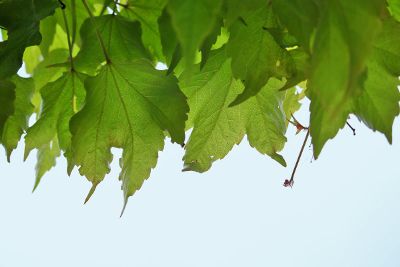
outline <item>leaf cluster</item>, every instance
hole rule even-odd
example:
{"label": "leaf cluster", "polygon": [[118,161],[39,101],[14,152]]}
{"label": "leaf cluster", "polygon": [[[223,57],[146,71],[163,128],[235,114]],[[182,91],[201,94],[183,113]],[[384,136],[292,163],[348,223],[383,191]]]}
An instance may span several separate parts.
{"label": "leaf cluster", "polygon": [[[311,101],[309,129],[315,158],[319,156],[323,146],[343,128],[350,114],[354,114],[371,129],[382,133],[392,143],[392,124],[399,113],[400,37],[400,1],[396,0],[290,0],[62,0],[0,0],[0,26],[3,40],[0,44],[0,142],[5,147],[8,161],[22,136],[25,142],[25,159],[33,149],[38,149],[35,188],[45,173],[55,165],[57,156],[63,155],[68,161],[68,175],[75,168],[93,184],[87,199],[110,170],[111,147],[122,148],[120,176],[125,202],[143,183],[157,163],[158,152],[163,149],[165,140],[169,140],[184,147],[184,171],[206,172],[215,161],[223,158],[246,136],[251,146],[286,167],[286,162],[279,153],[284,147],[289,118],[301,107],[299,101],[305,96]],[[24,61],[29,78],[22,78],[17,73]],[[31,116],[37,117],[30,127],[27,122]],[[161,63],[165,64],[166,71],[155,67]]]}

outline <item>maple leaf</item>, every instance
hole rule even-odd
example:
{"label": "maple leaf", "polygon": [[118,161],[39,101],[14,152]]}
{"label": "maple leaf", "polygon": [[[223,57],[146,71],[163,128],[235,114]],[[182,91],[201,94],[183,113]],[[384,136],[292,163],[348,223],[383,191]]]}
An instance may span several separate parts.
{"label": "maple leaf", "polygon": [[[49,83],[41,89],[41,93],[43,100],[42,107],[39,118],[33,126],[29,128],[25,137],[25,151],[24,158],[27,158],[31,150],[35,148],[39,149],[43,148],[42,156],[43,160],[49,162],[52,155],[44,155],[48,150],[53,155],[58,155],[58,149],[53,149],[55,143],[65,152],[69,162],[68,172],[71,173],[71,161],[69,152],[71,144],[71,135],[69,127],[69,122],[71,118],[82,106],[85,95],[83,84],[85,76],[74,71],[66,72],[59,78],[53,82]],[[50,167],[37,167],[40,171],[36,172],[41,176],[37,178],[36,187],[38,182],[45,171],[49,170],[54,164],[47,163],[43,164]]]}
{"label": "maple leaf", "polygon": [[149,176],[151,169],[156,165],[158,152],[163,149],[165,135],[164,130],[169,131],[172,141],[183,144],[184,140],[184,124],[188,110],[184,95],[180,91],[175,78],[171,76],[166,76],[164,71],[155,70],[147,60],[137,60],[129,62],[119,62],[112,59],[112,64],[105,65],[96,77],[86,79],[85,86],[87,93],[86,103],[83,109],[74,116],[71,121],[73,162],[79,166],[80,173],[85,176],[96,186],[109,171],[109,165],[112,159],[110,147],[118,147],[123,149],[123,155],[120,161],[121,171],[120,180],[122,180],[125,200],[142,186],[143,181]]}
{"label": "maple leaf", "polygon": [[277,152],[281,150],[286,140],[284,136],[286,129],[285,123],[286,119],[282,104],[285,97],[285,92],[280,92],[279,89],[283,82],[273,79],[254,97],[241,104],[232,107],[228,106],[243,90],[243,84],[234,78],[230,66],[230,59],[226,56],[226,49],[222,48],[211,52],[209,59],[200,71],[198,64],[195,73],[183,73],[180,79],[181,88],[188,98],[190,109],[188,124],[194,127],[188,142],[185,147],[186,151],[184,158],[185,170],[191,170],[203,172],[209,169],[213,161],[224,158],[235,144],[240,143],[246,133],[250,144],[261,153],[266,154],[285,166],[285,161]]}

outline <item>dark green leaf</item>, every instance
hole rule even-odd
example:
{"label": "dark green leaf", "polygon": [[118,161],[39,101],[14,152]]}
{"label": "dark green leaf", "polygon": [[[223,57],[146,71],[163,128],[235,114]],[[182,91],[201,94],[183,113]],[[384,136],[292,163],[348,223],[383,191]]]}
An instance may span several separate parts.
{"label": "dark green leaf", "polygon": [[55,12],[54,9],[58,7],[59,3],[55,0],[4,0],[0,2],[0,25],[8,30],[8,40],[6,41],[0,42],[0,79],[11,76],[17,72],[22,63],[22,57],[26,47],[39,44],[41,40],[41,36],[39,32],[39,21]]}
{"label": "dark green leaf", "polygon": [[399,78],[400,74],[400,24],[390,19],[384,22],[382,33],[377,38],[375,42],[372,54],[370,58],[367,62],[367,77],[364,83],[364,89],[360,97],[355,98],[355,112],[364,123],[372,129],[384,133],[389,142],[392,143],[392,127],[394,119],[399,115],[399,107],[400,95],[398,87],[400,84]]}
{"label": "dark green leaf", "polygon": [[177,36],[182,48],[183,54],[185,57],[186,66],[190,66],[194,62],[196,53],[206,38],[212,31],[217,20],[216,17],[219,13],[222,4],[222,0],[170,0],[168,6],[168,10],[171,16],[172,24],[176,32]]}
{"label": "dark green leaf", "polygon": [[76,68],[80,71],[85,72],[90,74],[94,74],[101,64],[106,62],[106,60],[102,50],[96,30],[97,29],[103,41],[110,59],[115,60],[126,60],[142,58],[148,58],[149,55],[141,42],[141,31],[139,23],[130,21],[124,17],[111,15],[103,15],[93,20],[89,18],[84,23],[81,28],[82,46],[80,52],[77,56],[75,62]]}
{"label": "dark green leaf", "polygon": [[344,126],[349,115],[353,109],[353,99],[361,94],[360,85],[365,76],[367,58],[370,54],[376,36],[381,28],[380,13],[385,4],[384,0],[373,0],[369,1],[359,0],[349,1],[345,0],[337,1],[331,1],[319,2],[321,8],[319,25],[316,33],[313,51],[310,78],[307,85],[310,94],[311,102],[310,132],[314,148],[314,157],[317,158],[327,140],[334,137],[340,128]]}
{"label": "dark green leaf", "polygon": [[142,38],[145,47],[154,54],[156,58],[160,60],[163,59],[159,28],[158,23],[158,19],[161,15],[163,9],[166,4],[167,0],[130,0],[125,4],[123,5],[124,9],[122,10],[121,14],[126,16],[132,19],[140,22],[143,31]]}
{"label": "dark green leaf", "polygon": [[231,35],[227,47],[228,54],[232,57],[232,66],[233,74],[238,78],[242,80],[245,85],[245,91],[241,94],[233,101],[232,105],[239,104],[258,93],[271,77],[279,78],[292,76],[295,71],[295,65],[289,53],[278,45],[273,37],[268,30],[270,23],[271,9],[266,3],[260,8],[247,13],[241,20],[237,20],[230,28]]}
{"label": "dark green leaf", "polygon": [[28,126],[28,120],[33,112],[34,107],[31,103],[31,98],[34,92],[34,86],[32,78],[22,78],[15,75],[11,80],[15,85],[15,99],[12,103],[14,107],[14,111],[11,116],[9,116],[4,126],[1,140],[6,150],[8,161],[10,161],[10,157],[12,152],[16,147],[22,135]]}

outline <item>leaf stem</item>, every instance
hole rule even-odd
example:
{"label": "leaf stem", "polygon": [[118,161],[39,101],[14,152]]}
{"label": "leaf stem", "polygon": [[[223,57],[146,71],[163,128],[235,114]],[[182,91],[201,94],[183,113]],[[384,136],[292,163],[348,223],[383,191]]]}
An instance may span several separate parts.
{"label": "leaf stem", "polygon": [[[292,172],[291,177],[288,183],[291,187],[293,185],[294,181],[294,176],[295,174],[299,163],[303,152],[309,136],[310,132],[309,128],[307,128],[307,132],[303,143],[300,151],[295,164],[294,168]],[[286,185],[286,182],[285,183]]]}
{"label": "leaf stem", "polygon": [[72,21],[71,40],[72,48],[75,43],[76,35],[77,22],[76,17],[76,2],[75,0],[71,0],[71,7]]}
{"label": "leaf stem", "polygon": [[82,0],[82,2],[91,19],[92,23],[95,28],[96,34],[103,52],[105,58],[107,63],[110,63],[111,61],[106,49],[104,42],[97,27],[94,17],[94,16],[90,9],[86,0]]}
{"label": "leaf stem", "polygon": [[67,18],[65,13],[65,9],[62,9],[63,18],[65,26],[67,37],[68,46],[70,61],[70,65],[71,71],[74,71],[73,56],[73,46],[71,41],[71,37],[68,24]]}

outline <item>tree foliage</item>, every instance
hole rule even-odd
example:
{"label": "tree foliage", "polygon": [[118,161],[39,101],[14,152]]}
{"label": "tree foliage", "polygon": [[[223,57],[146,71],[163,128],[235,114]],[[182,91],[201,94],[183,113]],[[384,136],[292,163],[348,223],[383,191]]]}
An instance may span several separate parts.
{"label": "tree foliage", "polygon": [[[25,142],[25,159],[34,148],[38,150],[36,187],[45,173],[55,165],[55,159],[61,155],[67,158],[69,175],[75,166],[93,185],[87,200],[110,170],[111,147],[123,148],[120,178],[125,200],[141,187],[157,163],[158,154],[167,139],[185,148],[183,170],[202,172],[207,171],[214,161],[224,158],[246,135],[251,146],[286,167],[286,163],[280,153],[286,141],[285,133],[292,115],[300,108],[299,102],[304,95],[311,100],[309,130],[316,159],[328,140],[334,138],[340,129],[344,127],[350,114],[354,114],[371,129],[382,133],[392,143],[392,124],[399,113],[400,37],[400,1],[396,0],[248,0],[32,0],[0,0],[0,23],[3,40],[0,44],[0,141],[6,149],[8,161],[22,136]],[[31,78],[21,78],[17,73],[23,62]],[[162,61],[168,70],[159,70],[154,67]],[[28,120],[34,113],[37,120],[28,128]],[[300,130],[306,128],[297,122],[290,121]]]}

